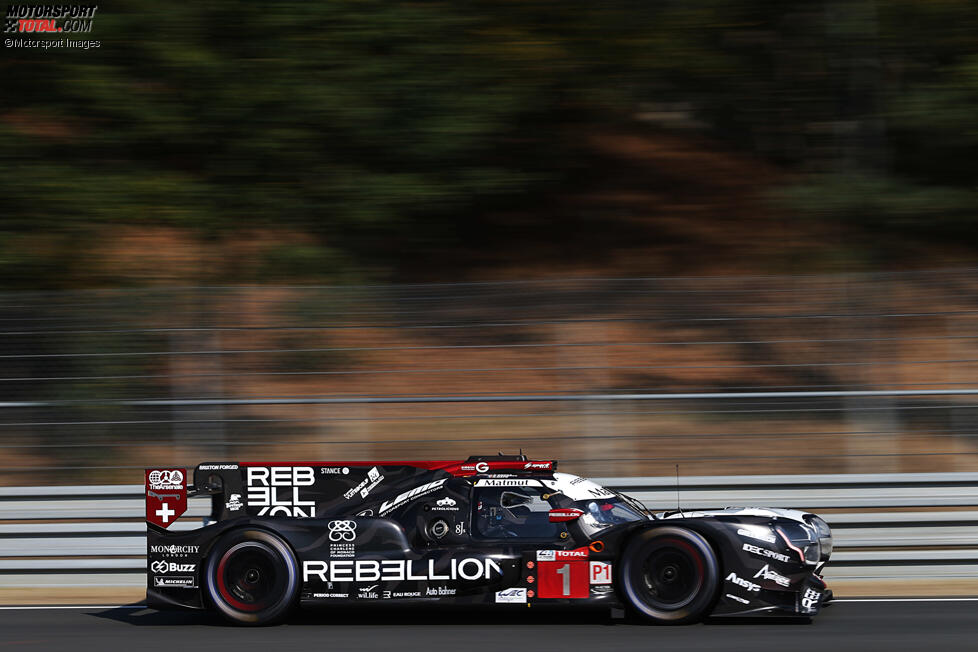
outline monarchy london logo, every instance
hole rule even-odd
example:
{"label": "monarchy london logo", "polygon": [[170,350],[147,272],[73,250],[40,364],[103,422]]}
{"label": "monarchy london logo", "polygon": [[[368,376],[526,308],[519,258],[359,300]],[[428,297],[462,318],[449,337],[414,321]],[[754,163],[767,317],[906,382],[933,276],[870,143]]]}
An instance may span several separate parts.
{"label": "monarchy london logo", "polygon": [[337,542],[342,541],[351,542],[356,539],[356,532],[357,522],[350,520],[338,520],[332,521],[328,524],[330,541]]}

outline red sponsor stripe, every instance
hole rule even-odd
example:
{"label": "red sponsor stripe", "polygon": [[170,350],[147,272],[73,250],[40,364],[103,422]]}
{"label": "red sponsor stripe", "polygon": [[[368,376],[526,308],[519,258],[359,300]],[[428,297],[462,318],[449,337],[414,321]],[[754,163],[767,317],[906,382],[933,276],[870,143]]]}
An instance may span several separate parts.
{"label": "red sponsor stripe", "polygon": [[286,461],[264,462],[248,462],[239,464],[240,467],[297,466],[327,467],[332,466],[408,466],[432,470],[444,469],[456,465],[462,465],[461,461],[399,461],[384,460],[380,461]]}
{"label": "red sponsor stripe", "polygon": [[379,461],[287,461],[265,462],[249,462],[238,464],[241,467],[296,466],[325,467],[330,466],[370,467],[377,466],[405,466],[428,470],[442,470],[456,476],[468,476],[483,473],[504,471],[508,472],[521,471],[529,473],[544,471],[552,471],[555,467],[555,462],[551,460],[503,461],[467,462],[463,461],[427,460],[383,460]]}

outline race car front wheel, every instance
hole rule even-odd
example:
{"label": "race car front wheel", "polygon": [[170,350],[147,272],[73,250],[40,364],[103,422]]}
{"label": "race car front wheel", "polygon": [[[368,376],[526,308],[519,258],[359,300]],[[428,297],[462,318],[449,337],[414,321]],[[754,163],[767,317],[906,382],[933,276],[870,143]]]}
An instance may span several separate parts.
{"label": "race car front wheel", "polygon": [[639,534],[625,549],[620,564],[620,585],[624,600],[640,618],[657,624],[681,624],[699,621],[706,615],[715,602],[719,580],[719,567],[715,553],[707,541],[698,533],[679,527],[663,527]]}
{"label": "race car front wheel", "polygon": [[264,530],[248,529],[233,531],[223,536],[209,553],[205,570],[205,586],[211,604],[227,619],[234,623],[245,625],[262,625],[275,623],[283,619],[295,604],[299,586],[296,558],[289,546],[277,536]]}

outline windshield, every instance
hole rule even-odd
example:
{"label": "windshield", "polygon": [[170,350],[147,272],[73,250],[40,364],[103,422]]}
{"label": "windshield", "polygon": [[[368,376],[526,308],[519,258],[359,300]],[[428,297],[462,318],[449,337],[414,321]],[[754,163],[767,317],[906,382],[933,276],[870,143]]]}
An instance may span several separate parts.
{"label": "windshield", "polygon": [[592,536],[613,525],[647,519],[646,513],[631,499],[619,494],[608,498],[584,501],[578,501],[576,505],[586,513],[578,520],[588,537]]}

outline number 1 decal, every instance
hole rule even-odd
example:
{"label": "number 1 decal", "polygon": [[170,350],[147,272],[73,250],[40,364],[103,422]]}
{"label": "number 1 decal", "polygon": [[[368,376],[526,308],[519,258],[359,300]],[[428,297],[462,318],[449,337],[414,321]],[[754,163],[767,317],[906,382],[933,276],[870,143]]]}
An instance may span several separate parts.
{"label": "number 1 decal", "polygon": [[590,596],[589,566],[587,561],[539,561],[538,566],[538,598],[586,598]]}
{"label": "number 1 decal", "polygon": [[556,570],[557,574],[561,575],[562,579],[562,596],[566,597],[570,596],[571,590],[571,570],[570,565],[568,562]]}

